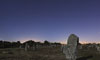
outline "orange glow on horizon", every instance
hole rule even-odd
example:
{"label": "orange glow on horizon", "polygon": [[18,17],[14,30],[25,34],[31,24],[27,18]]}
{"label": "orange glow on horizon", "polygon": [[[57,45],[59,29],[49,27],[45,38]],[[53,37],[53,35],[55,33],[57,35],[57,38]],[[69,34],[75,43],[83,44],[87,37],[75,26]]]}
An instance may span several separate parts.
{"label": "orange glow on horizon", "polygon": [[19,39],[21,43],[24,43],[25,41],[32,40],[36,42],[43,42],[41,40],[33,38],[21,38]]}
{"label": "orange glow on horizon", "polygon": [[[21,39],[17,39],[22,43],[26,42],[24,41],[32,40],[36,42],[42,42],[43,44],[44,40],[42,40],[34,38],[19,38]],[[86,41],[80,40],[82,41],[78,41],[82,44],[86,44],[91,43],[97,43],[95,44],[99,43],[100,43],[100,42],[92,42],[88,41],[84,40]],[[61,40],[59,41],[54,41],[56,42],[60,42],[62,44],[67,44],[67,40]],[[50,42],[50,41],[49,40],[49,42]]]}

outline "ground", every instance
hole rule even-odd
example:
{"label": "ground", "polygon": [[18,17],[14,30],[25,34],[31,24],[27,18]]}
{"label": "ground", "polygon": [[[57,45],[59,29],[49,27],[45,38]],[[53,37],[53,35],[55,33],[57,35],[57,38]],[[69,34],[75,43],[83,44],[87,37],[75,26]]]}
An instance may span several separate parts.
{"label": "ground", "polygon": [[[15,48],[11,49],[13,48],[1,49],[0,52],[0,60],[66,60],[65,56],[61,51],[59,47],[53,48],[50,47],[46,48],[48,47],[44,48],[46,47],[39,49],[36,51],[24,51],[24,49]],[[7,51],[7,52],[6,53],[6,51]]]}
{"label": "ground", "polygon": [[[62,52],[60,48],[61,47],[50,48],[52,47],[43,47],[45,48],[41,48],[35,51],[32,50],[28,51],[24,51],[24,49],[16,48],[12,48],[0,49],[0,60],[67,60],[65,56]],[[95,50],[97,49],[92,48],[94,49],[82,49],[78,51],[78,55],[80,57],[76,60],[99,60],[100,58],[100,53]]]}
{"label": "ground", "polygon": [[85,48],[78,50],[78,54],[80,57],[76,60],[100,60],[100,52],[98,51],[97,50],[97,49],[93,47],[94,48]]}

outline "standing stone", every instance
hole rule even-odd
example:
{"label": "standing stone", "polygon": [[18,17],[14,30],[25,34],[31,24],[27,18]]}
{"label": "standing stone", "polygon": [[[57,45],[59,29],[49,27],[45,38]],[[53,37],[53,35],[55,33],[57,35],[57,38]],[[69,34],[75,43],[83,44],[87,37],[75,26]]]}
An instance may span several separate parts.
{"label": "standing stone", "polygon": [[96,48],[99,53],[100,53],[100,46],[96,45]]}
{"label": "standing stone", "polygon": [[35,50],[36,51],[38,47],[38,45],[36,44],[33,45],[33,50]]}
{"label": "standing stone", "polygon": [[82,49],[84,47],[81,45],[79,45],[79,49]]}
{"label": "standing stone", "polygon": [[64,46],[62,43],[61,48],[62,53],[63,52]]}
{"label": "standing stone", "polygon": [[25,46],[25,51],[28,51],[29,47],[28,43],[26,43]]}
{"label": "standing stone", "polygon": [[65,54],[66,52],[66,45],[63,45],[62,48],[61,48],[63,53]]}
{"label": "standing stone", "polygon": [[33,45],[33,50],[35,50],[35,45]]}
{"label": "standing stone", "polygon": [[68,39],[67,45],[66,46],[64,50],[66,50],[64,52],[66,56],[67,59],[70,60],[76,60],[77,56],[77,51],[78,47],[79,39],[75,34],[71,34]]}
{"label": "standing stone", "polygon": [[20,45],[19,48],[22,48],[22,45]]}

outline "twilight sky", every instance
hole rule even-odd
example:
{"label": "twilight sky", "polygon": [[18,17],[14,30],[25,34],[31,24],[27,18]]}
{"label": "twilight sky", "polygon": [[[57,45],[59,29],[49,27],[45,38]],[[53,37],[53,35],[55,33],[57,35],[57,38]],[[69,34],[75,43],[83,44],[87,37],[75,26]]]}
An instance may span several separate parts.
{"label": "twilight sky", "polygon": [[72,33],[76,34],[80,39],[81,42],[100,42],[100,1],[92,0],[0,0],[0,40],[14,41],[18,41],[19,40],[23,42],[24,41],[29,40],[42,41],[47,40],[53,42],[61,42],[66,43],[68,36]]}

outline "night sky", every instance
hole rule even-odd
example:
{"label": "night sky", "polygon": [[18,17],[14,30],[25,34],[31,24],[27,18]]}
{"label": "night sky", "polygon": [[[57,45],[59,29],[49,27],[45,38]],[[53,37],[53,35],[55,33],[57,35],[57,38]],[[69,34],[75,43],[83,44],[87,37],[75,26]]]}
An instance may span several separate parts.
{"label": "night sky", "polygon": [[100,1],[92,0],[0,0],[0,40],[15,41],[20,41],[22,42],[28,40],[42,41],[47,40],[51,42],[61,42],[66,43],[68,36],[73,33],[77,35],[80,39],[81,42],[100,42]]}

